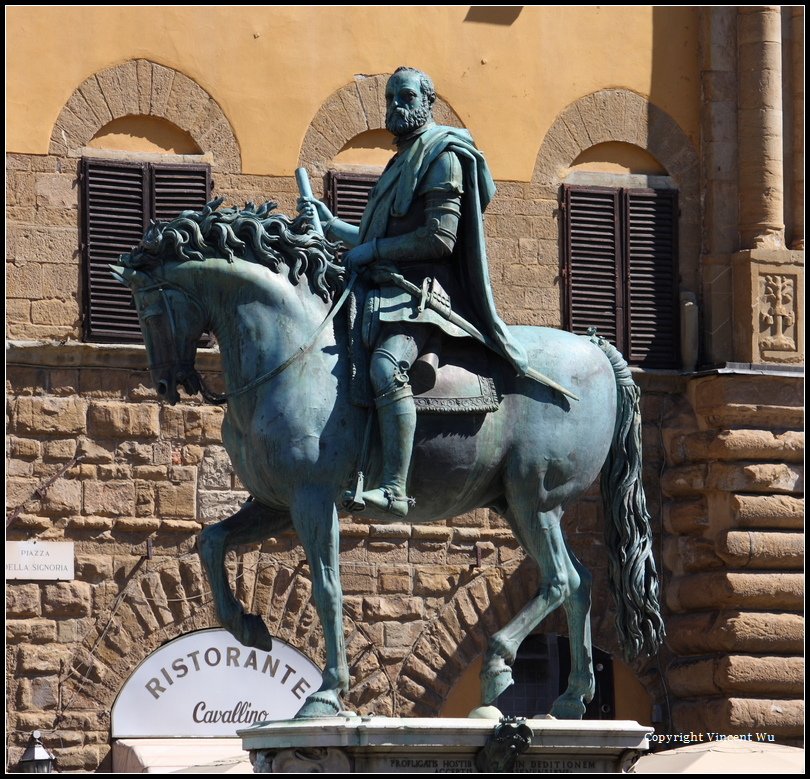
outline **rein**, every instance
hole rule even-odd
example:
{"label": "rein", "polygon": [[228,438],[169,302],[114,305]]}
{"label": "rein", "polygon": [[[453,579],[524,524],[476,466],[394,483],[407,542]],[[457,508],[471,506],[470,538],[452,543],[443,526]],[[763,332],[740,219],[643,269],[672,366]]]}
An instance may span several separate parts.
{"label": "rein", "polygon": [[[279,375],[297,360],[311,350],[326,327],[330,324],[347,300],[357,279],[357,274],[353,272],[346,287],[323,321],[313,333],[306,343],[299,347],[287,360],[268,372],[261,375],[242,387],[227,393],[221,394],[211,392],[196,369],[192,369],[198,380],[200,387],[200,393],[206,401],[215,405],[221,405],[236,397],[240,396],[273,379]],[[174,327],[173,319],[171,319],[172,328]]]}

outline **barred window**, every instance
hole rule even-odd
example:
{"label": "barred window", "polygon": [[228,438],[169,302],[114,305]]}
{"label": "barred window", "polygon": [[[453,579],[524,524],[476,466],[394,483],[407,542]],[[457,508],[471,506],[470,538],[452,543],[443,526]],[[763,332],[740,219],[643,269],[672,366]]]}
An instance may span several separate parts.
{"label": "barred window", "polygon": [[82,206],[82,247],[84,290],[84,337],[86,341],[113,343],[141,343],[142,339],[138,318],[130,291],[112,277],[108,266],[117,262],[121,254],[130,250],[139,243],[151,219],[166,220],[173,218],[186,209],[200,210],[210,198],[211,187],[210,168],[206,165],[179,165],[83,158],[81,164]]}

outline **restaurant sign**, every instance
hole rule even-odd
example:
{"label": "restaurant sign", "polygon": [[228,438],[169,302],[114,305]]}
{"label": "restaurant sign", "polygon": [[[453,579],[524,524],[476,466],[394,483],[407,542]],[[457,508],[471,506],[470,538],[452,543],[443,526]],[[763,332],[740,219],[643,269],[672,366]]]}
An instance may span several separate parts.
{"label": "restaurant sign", "polygon": [[160,647],[142,662],[124,685],[113,706],[111,728],[113,738],[152,737],[234,737],[237,730],[248,728],[260,721],[291,719],[302,706],[306,697],[321,686],[321,671],[300,651],[274,637],[272,650],[268,652],[245,647],[223,629],[210,629],[187,634]]}

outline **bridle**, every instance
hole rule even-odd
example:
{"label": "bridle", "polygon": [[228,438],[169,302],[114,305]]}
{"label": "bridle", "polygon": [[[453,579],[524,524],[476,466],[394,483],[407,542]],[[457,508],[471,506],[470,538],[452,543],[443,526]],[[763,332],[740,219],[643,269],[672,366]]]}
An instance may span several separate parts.
{"label": "bridle", "polygon": [[[230,392],[221,394],[212,392],[206,385],[202,377],[194,366],[194,360],[184,361],[179,353],[175,318],[166,294],[166,290],[174,290],[180,292],[191,301],[205,318],[205,309],[197,297],[183,288],[165,280],[156,281],[146,274],[152,283],[133,292],[139,313],[141,312],[139,296],[151,292],[159,292],[162,309],[169,323],[173,355],[173,362],[149,363],[149,371],[170,367],[178,367],[181,374],[195,377],[199,385],[199,392],[207,402],[217,405],[221,405],[236,397],[240,396],[277,377],[298,359],[311,350],[320,335],[335,317],[347,300],[356,281],[357,274],[353,273],[342,293],[325,318],[308,340],[283,362],[271,370],[257,377],[244,386]],[[146,311],[142,315],[146,317]]]}

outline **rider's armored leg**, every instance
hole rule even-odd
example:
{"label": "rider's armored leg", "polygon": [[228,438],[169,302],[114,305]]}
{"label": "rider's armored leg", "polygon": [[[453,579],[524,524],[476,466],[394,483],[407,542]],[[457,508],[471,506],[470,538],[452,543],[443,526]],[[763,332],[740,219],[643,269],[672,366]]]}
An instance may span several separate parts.
{"label": "rider's armored leg", "polygon": [[407,479],[413,447],[413,441],[416,424],[416,412],[412,389],[409,384],[407,371],[415,358],[418,350],[413,338],[402,334],[398,334],[386,340],[372,354],[371,378],[377,395],[375,401],[380,427],[383,452],[383,470],[379,487],[363,492],[362,497],[366,503],[403,518],[413,504],[413,499],[407,496]]}

